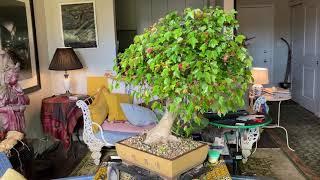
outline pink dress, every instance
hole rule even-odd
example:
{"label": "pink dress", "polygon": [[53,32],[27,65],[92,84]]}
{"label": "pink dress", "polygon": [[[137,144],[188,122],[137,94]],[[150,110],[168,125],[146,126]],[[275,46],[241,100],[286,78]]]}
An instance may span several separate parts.
{"label": "pink dress", "polygon": [[4,79],[4,85],[1,85],[0,90],[0,124],[5,131],[13,130],[17,131],[24,132],[25,127],[25,123],[24,112],[27,106],[30,102],[28,97],[24,93],[22,89],[18,84],[19,70],[19,64],[5,72]]}

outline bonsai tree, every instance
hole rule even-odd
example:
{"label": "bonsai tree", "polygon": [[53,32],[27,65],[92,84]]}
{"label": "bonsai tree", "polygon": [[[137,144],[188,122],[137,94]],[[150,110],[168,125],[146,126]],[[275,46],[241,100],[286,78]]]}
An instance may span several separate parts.
{"label": "bonsai tree", "polygon": [[155,128],[148,132],[144,142],[149,144],[158,143],[164,143],[178,140],[175,136],[171,135],[171,128],[177,118],[183,126],[182,128],[186,130],[195,123],[200,125],[202,120],[202,114],[208,111],[212,111],[222,114],[232,111],[244,106],[244,96],[249,84],[252,80],[250,70],[252,59],[248,54],[247,50],[244,46],[245,37],[242,35],[233,35],[234,29],[238,28],[238,22],[235,18],[235,11],[227,13],[218,8],[194,9],[187,8],[181,16],[176,12],[170,13],[153,25],[145,30],[143,34],[137,35],[134,39],[134,43],[122,53],[117,56],[116,63],[114,69],[117,74],[116,79],[120,79],[126,83],[137,87],[133,94],[138,98],[142,98],[148,104],[154,96],[166,102],[166,103],[153,102],[152,108],[160,108],[165,105],[165,113]]}

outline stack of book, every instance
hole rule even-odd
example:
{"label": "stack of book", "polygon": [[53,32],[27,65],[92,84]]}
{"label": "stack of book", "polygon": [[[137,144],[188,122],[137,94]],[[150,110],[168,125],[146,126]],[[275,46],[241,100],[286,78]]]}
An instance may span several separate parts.
{"label": "stack of book", "polygon": [[290,89],[285,89],[278,87],[274,87],[270,88],[264,88],[264,90],[263,90],[266,95],[269,95],[274,97],[275,98],[291,98],[291,94],[289,90]]}

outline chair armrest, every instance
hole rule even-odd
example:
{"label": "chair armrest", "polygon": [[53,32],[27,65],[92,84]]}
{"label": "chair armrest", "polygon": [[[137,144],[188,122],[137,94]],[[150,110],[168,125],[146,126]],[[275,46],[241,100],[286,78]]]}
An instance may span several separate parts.
{"label": "chair armrest", "polygon": [[98,123],[94,122],[92,122],[92,124],[97,126],[99,129],[99,130],[101,137],[105,144],[108,144],[104,137],[103,133],[103,129],[102,128]]}
{"label": "chair armrest", "polygon": [[[111,144],[106,141],[103,135],[103,131],[100,125],[92,121],[88,105],[82,100],[78,100],[76,103],[76,105],[80,108],[81,108],[83,115],[84,126],[83,135],[83,139],[85,143],[89,146],[92,144],[102,144],[105,146],[112,146]],[[92,128],[93,124],[97,126],[99,126],[98,127],[100,131],[101,139],[97,138],[94,133]]]}

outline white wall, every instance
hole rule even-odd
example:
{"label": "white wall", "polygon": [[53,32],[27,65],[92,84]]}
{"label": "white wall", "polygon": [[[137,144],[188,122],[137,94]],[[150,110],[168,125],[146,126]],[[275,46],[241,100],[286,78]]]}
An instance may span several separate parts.
{"label": "white wall", "polygon": [[[64,92],[63,83],[63,72],[49,71],[48,68],[56,48],[63,46],[61,27],[61,23],[59,3],[66,2],[78,2],[82,0],[34,0],[35,17],[37,34],[37,38],[39,57],[42,89],[29,95],[31,103],[27,108],[25,114],[27,127],[26,132],[28,137],[33,138],[38,138],[43,136],[42,128],[40,119],[41,103],[43,98],[56,94],[60,94]],[[113,0],[95,0],[97,21],[98,39],[98,48],[86,49],[78,49],[76,51],[85,68],[82,70],[70,71],[71,81],[72,86],[71,91],[74,93],[86,93],[86,77],[92,75],[102,76],[107,70],[111,70],[113,66],[113,60],[116,56],[115,47],[114,14]]]}
{"label": "white wall", "polygon": [[[97,21],[96,27],[98,34],[98,48],[75,49],[75,50],[79,57],[85,68],[81,70],[70,71],[71,85],[71,93],[86,93],[86,77],[94,75],[101,76],[108,70],[112,70],[114,64],[113,61],[116,56],[115,37],[115,30],[114,11],[113,0],[95,0],[96,17]],[[88,2],[88,0],[46,0],[44,4],[45,8],[46,25],[48,37],[48,60],[50,61],[57,47],[63,46],[63,41],[62,37],[60,8],[59,3],[82,2]],[[63,80],[63,76],[64,72],[51,71],[51,80],[52,92],[55,94],[64,93]]]}
{"label": "white wall", "polygon": [[273,60],[273,77],[274,78],[269,81],[274,85],[278,85],[278,83],[283,81],[286,67],[287,57],[287,46],[280,40],[281,36],[290,42],[290,9],[288,4],[288,0],[240,0],[242,1],[237,1],[237,8],[241,5],[269,4],[273,4],[274,10],[274,48],[273,53],[274,51]]}
{"label": "white wall", "polygon": [[25,113],[26,123],[27,128],[26,133],[28,137],[33,138],[42,137],[43,134],[40,120],[41,100],[45,97],[52,95],[51,91],[50,74],[48,70],[49,63],[48,62],[48,49],[47,42],[46,23],[44,7],[44,0],[34,0],[35,15],[36,31],[37,36],[38,54],[39,59],[40,71],[41,83],[42,87],[39,91],[29,94],[28,95],[30,99],[30,104],[27,108]]}
{"label": "white wall", "polygon": [[274,54],[274,77],[273,82],[276,83],[283,82],[284,80],[286,66],[287,60],[287,47],[284,42],[283,43],[280,39],[281,37],[285,38],[290,44],[291,39],[290,30],[291,32],[290,17],[290,8],[288,4],[288,0],[274,0],[275,2],[275,23],[274,27],[275,27],[274,33],[275,37]]}

